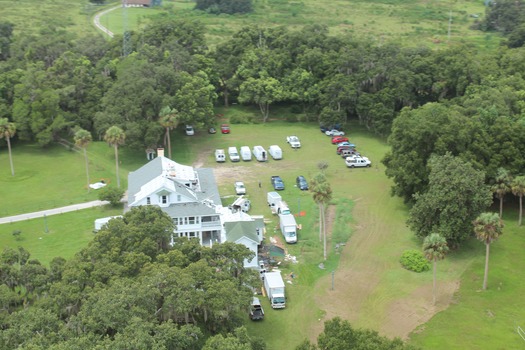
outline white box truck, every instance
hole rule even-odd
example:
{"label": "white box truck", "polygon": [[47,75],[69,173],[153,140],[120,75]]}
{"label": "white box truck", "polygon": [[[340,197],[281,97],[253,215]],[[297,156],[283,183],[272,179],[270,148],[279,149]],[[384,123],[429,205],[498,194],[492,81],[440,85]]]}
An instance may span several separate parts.
{"label": "white box truck", "polygon": [[271,307],[275,309],[280,308],[285,308],[285,285],[280,273],[281,272],[268,272],[264,273],[264,286],[266,294],[270,301]]}
{"label": "white box truck", "polygon": [[283,158],[282,151],[282,149],[277,145],[271,145],[269,148],[269,152],[273,159],[275,160],[279,160]]}
{"label": "white box truck", "polygon": [[270,208],[272,212],[272,214],[276,214],[277,212],[279,203],[283,200],[282,199],[279,193],[275,192],[268,192],[267,195],[267,201]]}
{"label": "white box truck", "polygon": [[225,153],[223,149],[217,149],[215,152],[215,156],[216,162],[225,162],[226,158]]}
{"label": "white box truck", "polygon": [[267,153],[265,149],[261,146],[259,145],[253,147],[253,154],[257,161],[262,162],[266,162],[268,159]]}
{"label": "white box truck", "polygon": [[280,228],[286,243],[296,243],[297,241],[297,225],[294,216],[291,214],[281,214],[280,216],[279,214],[280,222]]}
{"label": "white box truck", "polygon": [[243,146],[240,148],[240,152],[241,158],[243,161],[251,161],[252,157],[252,155],[249,147],[247,146]]}

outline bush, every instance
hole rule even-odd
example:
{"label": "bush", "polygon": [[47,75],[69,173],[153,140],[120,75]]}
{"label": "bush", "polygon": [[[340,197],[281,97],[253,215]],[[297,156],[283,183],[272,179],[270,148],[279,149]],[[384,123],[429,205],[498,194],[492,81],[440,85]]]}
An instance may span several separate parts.
{"label": "bush", "polygon": [[428,271],[430,268],[430,262],[426,259],[421,251],[415,250],[407,250],[401,255],[400,262],[403,267],[407,269],[415,272],[419,272]]}
{"label": "bush", "polygon": [[121,202],[121,200],[124,194],[125,190],[121,188],[107,186],[103,188],[100,191],[98,196],[99,200],[108,201],[110,202],[110,205],[114,206],[118,206]]}

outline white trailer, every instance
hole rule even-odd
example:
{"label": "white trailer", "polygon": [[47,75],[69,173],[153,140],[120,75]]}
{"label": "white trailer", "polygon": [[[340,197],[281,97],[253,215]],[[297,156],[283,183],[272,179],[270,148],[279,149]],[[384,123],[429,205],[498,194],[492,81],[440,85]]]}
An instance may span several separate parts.
{"label": "white trailer", "polygon": [[279,203],[283,200],[282,199],[279,193],[275,192],[268,192],[267,195],[267,201],[270,208],[273,214],[276,214],[277,212]]}
{"label": "white trailer", "polygon": [[265,149],[261,146],[259,145],[253,147],[253,154],[257,161],[262,162],[266,162],[268,159],[267,153]]}
{"label": "white trailer", "polygon": [[266,294],[270,301],[272,308],[285,308],[285,285],[280,273],[281,272],[265,272],[264,275],[264,286]]}
{"label": "white trailer", "polygon": [[294,216],[291,214],[281,214],[280,216],[279,214],[280,222],[280,228],[283,236],[287,244],[288,243],[296,243],[297,241],[297,225]]}

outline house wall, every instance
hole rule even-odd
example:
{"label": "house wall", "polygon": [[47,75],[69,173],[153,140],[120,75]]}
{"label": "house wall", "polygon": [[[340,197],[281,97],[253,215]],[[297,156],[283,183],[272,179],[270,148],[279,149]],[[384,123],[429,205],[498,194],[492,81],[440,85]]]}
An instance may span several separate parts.
{"label": "house wall", "polygon": [[249,261],[245,259],[244,263],[244,267],[247,268],[258,268],[258,254],[257,243],[245,237],[243,237],[235,242],[235,243],[244,245],[251,250],[251,251],[255,253],[255,255],[253,259]]}
{"label": "house wall", "polygon": [[[195,201],[176,193],[161,190],[151,194],[151,195],[144,198],[139,201],[136,205],[156,205],[162,207],[167,207],[171,204],[176,204],[191,203]],[[163,196],[166,196],[165,203],[164,202]]]}

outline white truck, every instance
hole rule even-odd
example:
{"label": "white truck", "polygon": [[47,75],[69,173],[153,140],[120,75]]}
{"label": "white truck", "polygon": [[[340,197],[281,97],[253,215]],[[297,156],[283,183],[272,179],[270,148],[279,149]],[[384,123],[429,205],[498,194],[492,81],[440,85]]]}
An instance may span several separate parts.
{"label": "white truck", "polygon": [[281,214],[279,215],[280,221],[280,228],[283,236],[287,244],[288,243],[296,243],[297,241],[297,223],[296,223],[294,215],[290,214]]}
{"label": "white truck", "polygon": [[268,272],[264,273],[264,286],[266,294],[270,301],[271,307],[274,309],[281,308],[285,308],[285,285],[280,273],[281,272],[276,271],[274,272]]}
{"label": "white truck", "polygon": [[293,136],[287,136],[286,140],[290,145],[293,148],[300,148],[301,146],[301,144],[299,139],[297,136],[291,135]]}
{"label": "white truck", "polygon": [[277,212],[279,203],[282,201],[282,198],[279,193],[275,192],[268,192],[267,195],[267,202],[272,212],[272,214],[276,214]]}
{"label": "white truck", "polygon": [[369,167],[371,166],[371,162],[367,157],[361,156],[350,156],[346,158],[345,162],[347,167],[351,168],[358,167]]}
{"label": "white truck", "polygon": [[240,152],[241,158],[243,161],[249,161],[252,159],[252,155],[249,147],[247,146],[243,146],[240,148]]}
{"label": "white truck", "polygon": [[266,162],[268,159],[267,153],[265,149],[261,146],[259,145],[253,147],[253,154],[257,161],[262,162]]}

